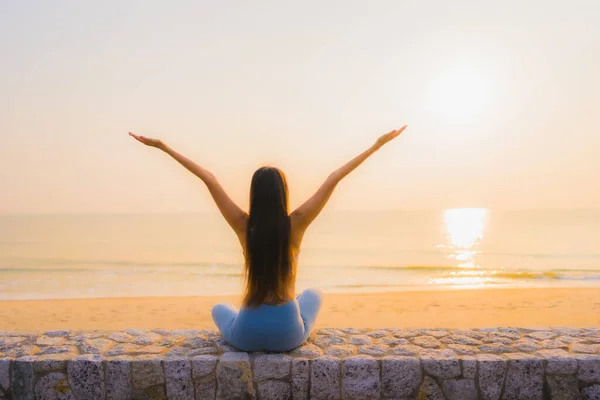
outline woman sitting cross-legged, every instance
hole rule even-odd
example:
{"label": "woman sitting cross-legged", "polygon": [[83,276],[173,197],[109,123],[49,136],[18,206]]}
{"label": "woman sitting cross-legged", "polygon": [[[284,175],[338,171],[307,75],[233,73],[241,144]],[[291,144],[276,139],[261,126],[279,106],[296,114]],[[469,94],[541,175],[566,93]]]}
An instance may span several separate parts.
{"label": "woman sitting cross-legged", "polygon": [[321,305],[322,294],[316,290],[306,290],[296,297],[295,284],[298,256],[304,232],[324,207],[338,183],[372,154],[388,142],[400,135],[406,127],[382,135],[371,147],[331,174],[312,197],[290,214],[288,206],[288,188],[285,176],[278,168],[262,167],[255,172],[252,178],[250,193],[250,211],[246,213],[234,203],[211,173],[175,151],[161,141],[129,133],[136,139],[146,145],[158,148],[171,156],[204,182],[223,216],[235,232],[244,251],[246,286],[243,304],[240,310],[226,304],[217,304],[212,311],[213,319],[226,341],[232,345],[244,351],[289,351],[303,344],[307,339],[314,324]]}

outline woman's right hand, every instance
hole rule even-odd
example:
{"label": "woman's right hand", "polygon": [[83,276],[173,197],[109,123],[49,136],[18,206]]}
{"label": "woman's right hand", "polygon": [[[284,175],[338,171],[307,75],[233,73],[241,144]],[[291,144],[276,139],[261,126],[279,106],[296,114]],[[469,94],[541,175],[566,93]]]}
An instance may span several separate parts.
{"label": "woman's right hand", "polygon": [[392,140],[397,137],[406,129],[407,125],[404,126],[397,130],[393,130],[381,136],[377,139],[376,144],[377,147],[381,147]]}

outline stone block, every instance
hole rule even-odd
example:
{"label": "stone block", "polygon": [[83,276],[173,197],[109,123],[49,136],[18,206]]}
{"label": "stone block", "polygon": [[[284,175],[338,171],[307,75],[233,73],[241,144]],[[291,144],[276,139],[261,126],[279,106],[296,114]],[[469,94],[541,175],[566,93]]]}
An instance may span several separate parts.
{"label": "stone block", "polygon": [[310,398],[318,400],[329,400],[340,399],[341,367],[341,361],[337,358],[329,356],[324,356],[312,361],[311,378],[311,385]]}
{"label": "stone block", "polygon": [[415,356],[419,354],[422,350],[422,348],[418,346],[412,345],[399,345],[392,350],[393,353],[400,356]]}
{"label": "stone block", "polygon": [[382,393],[384,397],[394,398],[405,397],[413,397],[416,393],[421,383],[422,377],[421,361],[417,358],[411,357],[390,356],[382,358]]}
{"label": "stone block", "polygon": [[476,379],[476,371],[477,361],[475,357],[471,356],[461,356],[460,360],[462,367],[462,377],[469,379]]}
{"label": "stone block", "polygon": [[68,364],[68,375],[72,390],[75,396],[80,399],[93,400],[103,400],[105,391],[104,372],[102,361],[102,357],[97,355],[84,355],[72,359]]}
{"label": "stone block", "polygon": [[10,385],[10,361],[12,361],[8,358],[0,358],[0,390],[3,391],[8,392]]}
{"label": "stone block", "polygon": [[75,354],[65,353],[59,354],[51,354],[39,356],[35,356],[34,367],[34,372],[62,372],[66,371],[68,363],[71,359],[75,358],[77,356]]}
{"label": "stone block", "polygon": [[312,344],[308,343],[305,344],[295,349],[291,352],[292,355],[313,358],[321,356],[324,354],[322,350],[318,347]]}
{"label": "stone block", "polygon": [[336,357],[344,357],[356,354],[357,351],[356,346],[352,345],[333,345],[326,348],[325,349],[325,354],[328,355]]}
{"label": "stone block", "polygon": [[166,393],[168,399],[188,400],[194,400],[194,386],[192,382],[192,369],[190,360],[186,357],[179,357],[175,358],[168,358],[163,361],[163,366],[166,385]]}
{"label": "stone block", "polygon": [[86,339],[82,341],[81,346],[79,346],[83,354],[104,354],[108,350],[115,344],[112,340],[104,339]]}
{"label": "stone block", "polygon": [[584,388],[581,392],[581,400],[600,400],[600,385],[594,385]]}
{"label": "stone block", "polygon": [[358,350],[359,354],[365,354],[375,356],[381,356],[387,353],[390,349],[390,347],[386,345],[380,344],[373,344],[375,345],[370,345],[360,346]]}
{"label": "stone block", "polygon": [[197,378],[202,378],[213,373],[215,370],[217,365],[218,359],[216,356],[210,355],[200,355],[192,358],[191,365],[192,363],[192,376],[195,380]]}
{"label": "stone block", "polygon": [[434,349],[443,347],[439,340],[432,336],[418,336],[416,337],[411,338],[411,342],[415,345],[419,346],[423,348],[430,348]]}
{"label": "stone block", "polygon": [[449,379],[442,382],[442,389],[445,395],[447,400],[477,400],[477,391],[474,379]]}
{"label": "stone block", "polygon": [[35,342],[36,345],[41,346],[58,346],[63,344],[65,343],[67,339],[63,337],[50,337],[52,336],[41,335]]}
{"label": "stone block", "polygon": [[254,361],[254,377],[257,382],[272,379],[282,379],[290,375],[291,367],[291,362],[292,358],[288,355],[280,354],[264,354],[256,357]]}
{"label": "stone block", "polygon": [[75,334],[75,331],[71,330],[51,330],[53,331],[48,331],[44,333],[45,336],[52,337],[68,337]]}
{"label": "stone block", "polygon": [[134,398],[146,398],[154,396],[159,399],[166,399],[165,384],[165,379],[160,357],[152,356],[138,356],[132,360],[131,364],[132,382],[132,390]]}
{"label": "stone block", "polygon": [[216,370],[217,384],[218,391],[217,398],[219,399],[256,398],[253,383],[253,376],[249,357],[247,353],[239,352],[230,352],[222,354]]}
{"label": "stone block", "polygon": [[290,383],[272,380],[269,380],[258,383],[258,393],[259,399],[272,400],[291,400],[291,388]]}
{"label": "stone block", "polygon": [[347,358],[343,362],[342,385],[342,399],[367,399],[379,398],[381,390],[380,377],[380,370],[378,361],[370,356],[356,356]]}
{"label": "stone block", "polygon": [[291,377],[292,385],[291,389],[292,393],[292,400],[307,400],[309,393],[309,360],[302,358],[294,358],[291,362]]}
{"label": "stone block", "polygon": [[148,332],[141,335],[135,337],[129,342],[131,343],[141,345],[145,345],[143,346],[154,344],[154,343],[162,338],[162,335],[156,333],[150,332]]}
{"label": "stone block", "polygon": [[549,375],[545,377],[549,395],[552,400],[565,400],[580,399],[580,394],[578,381],[575,376],[567,375]]}
{"label": "stone block", "polygon": [[586,355],[577,355],[576,357],[578,364],[578,369],[577,378],[581,381],[587,384],[592,383],[600,383],[600,356]]}
{"label": "stone block", "polygon": [[498,400],[500,396],[506,375],[507,364],[507,360],[499,356],[493,355],[485,354],[476,356],[477,364],[477,370],[479,389],[481,394],[482,400]]}
{"label": "stone block", "polygon": [[435,380],[429,376],[425,376],[424,380],[420,387],[418,397],[419,400],[423,399],[424,400],[446,400],[443,393],[441,389]]}
{"label": "stone block", "polygon": [[132,373],[131,372],[131,359],[122,357],[106,360],[106,400],[125,400],[130,399],[132,395],[131,388]]}
{"label": "stone block", "polygon": [[503,397],[509,399],[513,398],[518,399],[529,399],[527,400],[543,399],[544,375],[544,371],[543,360],[529,355],[519,353],[506,355],[508,362],[508,366],[504,388]]}
{"label": "stone block", "polygon": [[348,342],[349,344],[356,345],[367,345],[372,343],[372,339],[369,336],[365,335],[355,335],[351,336]]}
{"label": "stone block", "polygon": [[70,387],[67,376],[63,373],[59,372],[52,372],[41,377],[37,382],[35,386],[35,398],[39,400],[77,400]]}
{"label": "stone block", "polygon": [[34,361],[34,357],[26,356],[12,361],[11,382],[12,400],[34,400],[34,370],[33,366]]}
{"label": "stone block", "polygon": [[574,374],[577,370],[577,361],[572,355],[565,351],[560,349],[555,349],[553,350],[541,350],[537,353],[546,360],[546,374],[568,374],[566,375]]}
{"label": "stone block", "polygon": [[421,351],[420,356],[425,372],[431,376],[443,378],[452,378],[460,376],[461,373],[459,361],[455,353],[450,350],[428,350]]}
{"label": "stone block", "polygon": [[112,332],[107,338],[113,341],[120,343],[125,343],[130,341],[133,337],[133,336],[128,334],[124,332]]}
{"label": "stone block", "polygon": [[218,358],[212,355],[200,355],[192,358],[191,365],[192,363],[192,377],[194,384],[196,396],[196,399],[214,399],[216,394],[216,378],[215,374]]}
{"label": "stone block", "polygon": [[0,336],[0,350],[17,346],[23,344],[23,343],[26,339],[27,338],[21,336],[11,337],[12,336],[4,337]]}

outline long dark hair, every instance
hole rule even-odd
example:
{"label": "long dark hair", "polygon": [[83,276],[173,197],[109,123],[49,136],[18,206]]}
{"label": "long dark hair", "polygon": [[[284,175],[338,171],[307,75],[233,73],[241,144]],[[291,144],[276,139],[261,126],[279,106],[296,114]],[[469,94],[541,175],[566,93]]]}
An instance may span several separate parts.
{"label": "long dark hair", "polygon": [[262,167],[255,172],[252,178],[250,193],[250,208],[246,234],[245,264],[246,282],[246,290],[244,301],[245,306],[257,306],[266,302],[273,303],[279,303],[286,299],[290,282],[293,276],[290,242],[290,222],[288,204],[288,188],[285,176],[279,169],[272,167]]}

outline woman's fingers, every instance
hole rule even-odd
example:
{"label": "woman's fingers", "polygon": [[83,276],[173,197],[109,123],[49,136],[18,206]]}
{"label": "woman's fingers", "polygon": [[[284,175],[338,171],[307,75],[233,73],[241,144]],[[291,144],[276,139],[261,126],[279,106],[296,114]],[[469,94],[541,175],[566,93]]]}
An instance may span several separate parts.
{"label": "woman's fingers", "polygon": [[131,136],[141,143],[146,144],[144,145],[149,145],[150,140],[149,142],[148,138],[147,138],[143,136],[137,135],[131,132],[129,132],[130,137]]}

